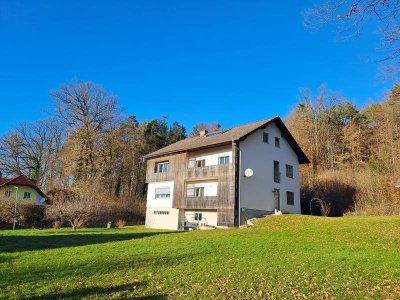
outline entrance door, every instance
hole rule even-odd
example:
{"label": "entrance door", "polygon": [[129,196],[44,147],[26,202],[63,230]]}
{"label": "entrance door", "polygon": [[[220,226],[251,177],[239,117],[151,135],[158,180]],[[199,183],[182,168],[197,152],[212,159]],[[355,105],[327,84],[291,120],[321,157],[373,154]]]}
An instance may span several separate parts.
{"label": "entrance door", "polygon": [[273,193],[274,195],[274,209],[278,210],[279,212],[280,208],[280,190],[278,189],[274,189]]}

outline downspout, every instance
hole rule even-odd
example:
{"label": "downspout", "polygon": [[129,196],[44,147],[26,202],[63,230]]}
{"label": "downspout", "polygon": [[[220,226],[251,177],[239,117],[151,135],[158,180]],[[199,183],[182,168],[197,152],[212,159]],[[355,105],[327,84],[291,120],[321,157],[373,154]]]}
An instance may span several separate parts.
{"label": "downspout", "polygon": [[240,187],[241,177],[242,172],[241,171],[241,151],[238,145],[237,148],[239,152],[238,173],[237,172],[238,176],[238,219],[239,217],[238,223],[238,227],[242,226],[241,225],[241,200],[240,202],[241,195],[241,191]]}
{"label": "downspout", "polygon": [[237,210],[237,226],[240,227],[241,223],[241,218],[240,197],[240,184],[241,164],[241,151],[239,147],[239,142],[237,141],[232,140],[232,142],[235,152],[235,156],[234,154],[235,160],[235,174],[234,172],[235,178],[235,207]]}

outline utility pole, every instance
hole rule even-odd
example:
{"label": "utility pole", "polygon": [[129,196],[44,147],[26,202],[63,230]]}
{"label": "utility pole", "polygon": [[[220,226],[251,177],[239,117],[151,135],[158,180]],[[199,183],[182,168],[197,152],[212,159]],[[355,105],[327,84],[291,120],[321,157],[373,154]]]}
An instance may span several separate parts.
{"label": "utility pole", "polygon": [[13,230],[15,230],[16,223],[17,209],[18,193],[18,187],[16,186],[13,187],[16,189],[16,193],[14,207],[14,211],[13,226]]}

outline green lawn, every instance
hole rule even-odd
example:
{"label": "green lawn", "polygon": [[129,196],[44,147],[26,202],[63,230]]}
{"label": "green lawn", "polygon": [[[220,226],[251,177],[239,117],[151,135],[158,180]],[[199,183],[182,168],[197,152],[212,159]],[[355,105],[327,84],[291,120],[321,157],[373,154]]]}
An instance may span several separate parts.
{"label": "green lawn", "polygon": [[304,216],[271,216],[258,222],[254,228],[188,232],[175,232],[148,230],[142,227],[134,227],[123,229],[83,229],[73,233],[70,229],[56,230],[32,230],[0,231],[0,298],[49,299],[88,298],[135,298],[162,299],[167,298],[212,299],[294,298],[329,299],[358,299],[363,298],[400,299],[400,217],[357,217],[327,218]]}

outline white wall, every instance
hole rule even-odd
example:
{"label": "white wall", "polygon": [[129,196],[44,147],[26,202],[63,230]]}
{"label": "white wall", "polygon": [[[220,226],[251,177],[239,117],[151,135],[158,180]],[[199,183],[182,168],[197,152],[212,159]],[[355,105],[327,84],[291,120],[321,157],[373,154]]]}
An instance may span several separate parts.
{"label": "white wall", "polygon": [[[291,213],[301,213],[300,202],[299,167],[298,157],[285,139],[281,137],[281,133],[275,124],[270,124],[267,128],[259,130],[249,136],[243,141],[238,144],[241,152],[241,169],[239,173],[240,187],[240,207],[244,207],[250,209],[270,211],[274,211],[274,197],[273,192],[274,188],[280,189],[280,205],[281,211]],[[281,181],[275,184],[273,176],[273,160],[279,161],[280,165]],[[294,198],[295,206],[287,205],[286,196],[286,191],[294,192]],[[286,178],[286,164],[293,165],[294,178]],[[246,168],[252,168],[255,174],[251,177],[245,178],[243,175]],[[268,132],[269,136],[269,144],[263,142],[263,132]],[[275,148],[275,137],[280,137],[280,148]]]}
{"label": "white wall", "polygon": [[219,157],[228,156],[229,156],[229,160],[231,164],[232,162],[232,153],[231,146],[227,146],[229,147],[221,147],[215,148],[211,150],[206,150],[191,152],[189,154],[189,159],[195,158],[197,160],[205,160],[205,164],[206,166],[217,165],[219,164]]}
{"label": "white wall", "polygon": [[203,224],[211,226],[217,226],[217,211],[196,210],[186,210],[185,213],[185,221],[192,222],[198,222],[194,220],[194,217],[195,213],[202,213],[202,219],[199,224]]}
{"label": "white wall", "polygon": [[[150,228],[157,229],[161,229],[178,230],[180,225],[179,222],[180,216],[180,210],[175,208],[155,207],[147,207],[146,216],[145,227]],[[155,214],[155,212],[168,212],[168,214]]]}
{"label": "white wall", "polygon": [[[171,208],[172,206],[173,201],[174,183],[173,181],[168,181],[164,182],[160,182],[150,183],[148,184],[147,201],[147,207],[160,207]],[[170,187],[171,194],[170,198],[155,198],[155,192],[156,188],[160,188],[161,187]]]}

